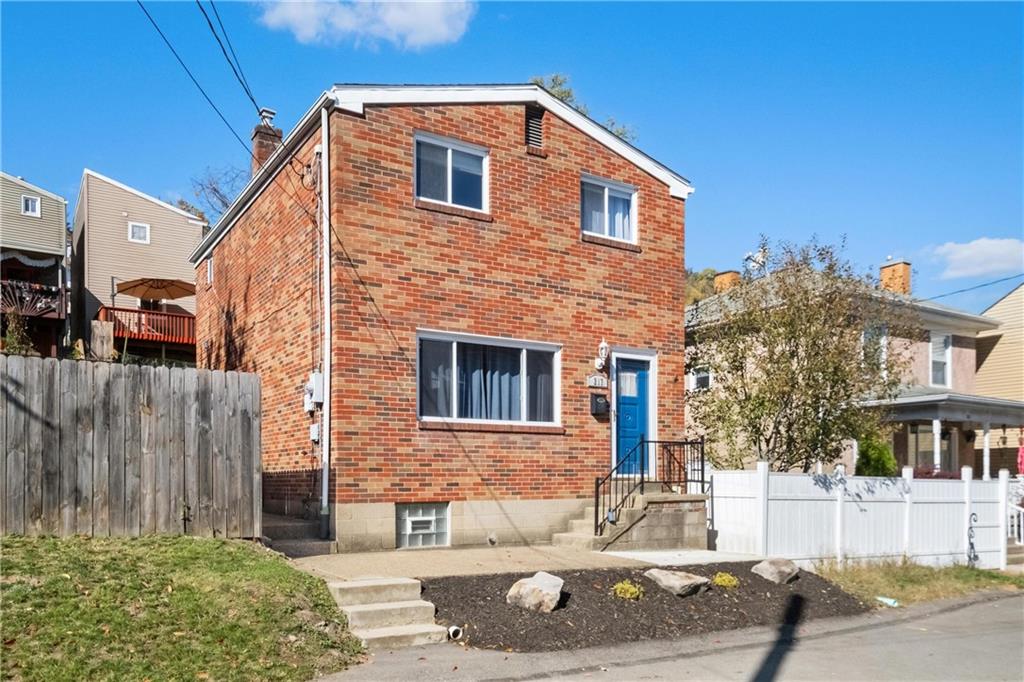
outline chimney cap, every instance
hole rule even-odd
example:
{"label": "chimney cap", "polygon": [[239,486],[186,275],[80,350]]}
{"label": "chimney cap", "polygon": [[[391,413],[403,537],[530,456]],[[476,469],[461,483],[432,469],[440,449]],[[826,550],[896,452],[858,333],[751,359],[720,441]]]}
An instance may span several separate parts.
{"label": "chimney cap", "polygon": [[276,110],[271,109],[267,107],[263,107],[259,109],[259,114],[260,120],[262,125],[268,126],[272,126],[273,119],[276,115]]}

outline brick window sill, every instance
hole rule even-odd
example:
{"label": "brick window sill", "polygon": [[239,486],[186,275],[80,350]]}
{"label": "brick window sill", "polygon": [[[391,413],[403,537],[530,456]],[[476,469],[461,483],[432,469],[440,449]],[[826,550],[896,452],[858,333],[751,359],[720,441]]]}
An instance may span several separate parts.
{"label": "brick window sill", "polygon": [[416,199],[414,203],[415,208],[444,214],[457,216],[484,222],[493,222],[494,218],[490,214],[474,210],[442,204]]}
{"label": "brick window sill", "polygon": [[546,435],[565,435],[565,430],[564,426],[550,425],[496,424],[485,424],[465,422],[450,422],[424,421],[420,420],[418,424],[420,430],[431,431],[468,432],[512,433]]}
{"label": "brick window sill", "polygon": [[541,158],[548,158],[547,152],[542,148],[530,145],[527,145],[526,150],[528,155],[529,155]]}
{"label": "brick window sill", "polygon": [[581,241],[585,242],[637,253],[642,253],[642,249],[637,245],[586,233],[581,233]]}

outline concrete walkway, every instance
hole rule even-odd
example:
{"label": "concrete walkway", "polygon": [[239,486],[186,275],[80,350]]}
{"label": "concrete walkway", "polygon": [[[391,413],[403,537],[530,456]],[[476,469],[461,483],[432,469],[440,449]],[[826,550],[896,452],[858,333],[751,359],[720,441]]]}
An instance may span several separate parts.
{"label": "concrete walkway", "polygon": [[807,621],[790,630],[784,628],[753,628],[667,641],[645,641],[600,648],[528,654],[469,649],[453,643],[399,650],[370,657],[365,663],[326,679],[336,682],[367,680],[534,680],[538,679],[615,680],[806,680],[1020,680],[1024,671],[1024,596],[990,595],[872,612],[861,616]]}
{"label": "concrete walkway", "polygon": [[402,577],[421,578],[463,575],[480,575],[501,573],[608,568],[628,566],[644,566],[650,563],[627,557],[561,546],[543,545],[512,546],[409,550],[321,555],[295,559],[294,564],[301,569],[329,580],[348,580],[360,577]]}
{"label": "concrete walkway", "polygon": [[606,551],[605,554],[621,558],[662,566],[704,565],[714,563],[756,561],[764,558],[759,555],[723,552],[707,550],[683,549],[681,550],[648,550],[626,551]]}

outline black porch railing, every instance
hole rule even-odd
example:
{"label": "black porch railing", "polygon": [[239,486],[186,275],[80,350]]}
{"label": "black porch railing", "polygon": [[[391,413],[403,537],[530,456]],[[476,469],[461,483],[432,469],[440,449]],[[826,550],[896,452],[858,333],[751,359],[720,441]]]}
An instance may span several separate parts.
{"label": "black porch railing", "polygon": [[[704,439],[688,441],[650,441],[641,436],[635,446],[622,456],[605,476],[595,478],[594,499],[594,534],[600,537],[610,522],[614,525],[633,494],[644,494],[646,487],[652,485],[662,492],[701,494],[706,493]],[[652,455],[654,459],[653,466],[653,479],[651,475]]]}

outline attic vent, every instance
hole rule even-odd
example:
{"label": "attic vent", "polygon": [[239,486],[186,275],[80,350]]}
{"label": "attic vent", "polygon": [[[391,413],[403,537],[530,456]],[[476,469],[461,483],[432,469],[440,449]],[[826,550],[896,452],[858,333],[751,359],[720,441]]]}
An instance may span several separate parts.
{"label": "attic vent", "polygon": [[525,129],[526,143],[530,147],[543,148],[543,124],[544,108],[533,106],[526,106],[526,125]]}

